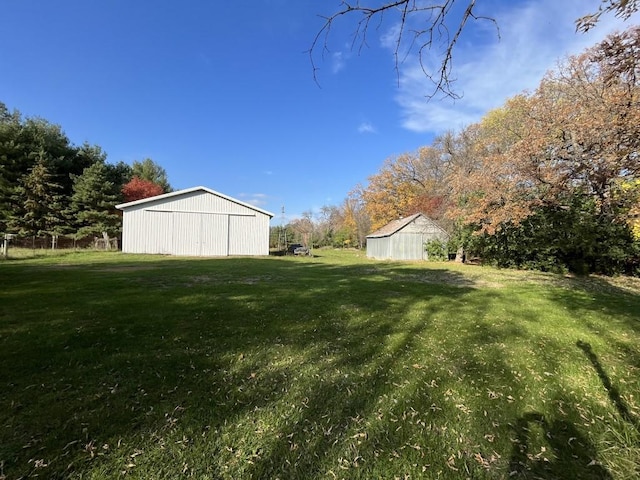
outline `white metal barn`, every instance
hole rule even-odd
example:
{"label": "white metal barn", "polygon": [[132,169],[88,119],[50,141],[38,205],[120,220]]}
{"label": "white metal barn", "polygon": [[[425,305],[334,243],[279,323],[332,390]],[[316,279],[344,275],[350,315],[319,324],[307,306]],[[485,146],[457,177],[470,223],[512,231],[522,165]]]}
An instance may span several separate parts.
{"label": "white metal barn", "polygon": [[393,221],[367,236],[367,257],[378,259],[413,260],[427,259],[427,254],[425,250],[425,241],[436,240],[447,241],[449,237],[448,233],[434,221],[421,213],[419,213]]}
{"label": "white metal barn", "polygon": [[204,187],[200,186],[117,205],[123,212],[122,251],[128,253],[167,254],[185,256],[196,256],[269,255],[269,223],[273,214]]}

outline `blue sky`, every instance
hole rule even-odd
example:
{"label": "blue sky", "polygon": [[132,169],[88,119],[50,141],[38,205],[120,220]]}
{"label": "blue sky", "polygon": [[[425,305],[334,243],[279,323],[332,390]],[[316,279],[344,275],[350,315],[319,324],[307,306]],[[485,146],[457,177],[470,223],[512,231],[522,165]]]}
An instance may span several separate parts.
{"label": "blue sky", "polygon": [[454,53],[454,69],[461,100],[424,99],[431,89],[410,53],[396,73],[389,39],[396,26],[391,19],[369,32],[368,46],[361,51],[351,48],[352,21],[336,23],[325,58],[316,57],[318,86],[307,52],[324,16],[338,8],[339,0],[322,2],[301,0],[166,1],[6,0],[0,18],[0,101],[28,116],[38,116],[60,125],[74,144],[98,144],[106,151],[110,163],[151,158],[166,169],[171,185],[177,189],[203,185],[277,214],[272,224],[279,224],[283,206],[288,220],[306,211],[317,213],[323,205],[339,205],[351,189],[378,171],[385,159],[428,145],[435,135],[470,124],[514,94],[535,88],[543,74],[568,54],[578,53],[613,32],[637,23],[638,16],[625,23],[608,16],[589,35],[575,33],[574,19],[597,9],[600,0],[479,0],[478,11],[494,17],[499,25],[499,38],[491,22],[469,23]]}

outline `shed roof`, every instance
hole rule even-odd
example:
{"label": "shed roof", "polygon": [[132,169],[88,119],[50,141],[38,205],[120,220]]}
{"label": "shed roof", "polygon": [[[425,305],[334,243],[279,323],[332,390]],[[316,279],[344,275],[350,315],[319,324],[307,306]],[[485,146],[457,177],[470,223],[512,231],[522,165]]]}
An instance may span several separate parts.
{"label": "shed roof", "polygon": [[421,213],[416,213],[416,214],[403,218],[392,221],[386,225],[375,231],[367,236],[367,238],[377,238],[390,236],[400,230],[420,216],[425,216]]}
{"label": "shed roof", "polygon": [[116,208],[123,210],[127,209],[127,208],[143,204],[148,202],[161,200],[183,195],[194,192],[201,191],[218,196],[232,202],[244,206],[273,218],[274,214],[250,204],[246,203],[213,190],[203,186],[197,186],[189,188],[142,199],[116,205]]}

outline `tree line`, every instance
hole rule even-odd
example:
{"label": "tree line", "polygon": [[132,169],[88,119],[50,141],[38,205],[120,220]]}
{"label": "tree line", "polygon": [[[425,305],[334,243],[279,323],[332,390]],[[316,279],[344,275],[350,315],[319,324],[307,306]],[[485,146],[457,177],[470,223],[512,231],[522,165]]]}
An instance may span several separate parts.
{"label": "tree line", "polygon": [[[452,233],[451,250],[464,249],[467,254],[501,266],[584,273],[640,273],[640,27],[635,26],[611,36],[580,54],[566,58],[543,78],[535,91],[516,95],[475,123],[455,132],[447,132],[417,151],[387,159],[378,173],[369,177],[367,184],[357,186],[348,199],[367,219],[361,222],[374,230],[397,218],[421,212],[437,220]],[[343,222],[344,234],[355,240],[359,237],[355,226]]]}
{"label": "tree line", "polygon": [[108,163],[106,153],[99,146],[86,143],[79,146],[73,145],[59,126],[41,118],[24,118],[18,110],[11,111],[0,101],[0,232],[9,233],[32,238],[67,236],[76,239],[91,237],[101,237],[106,240],[119,233],[121,222],[120,216],[115,208],[116,204],[172,191],[165,170],[150,159],[135,161],[130,165],[121,161],[115,164]]}
{"label": "tree line", "polygon": [[363,248],[366,243],[366,236],[370,233],[371,225],[369,216],[360,198],[355,195],[349,195],[341,205],[325,205],[317,213],[309,211],[303,212],[300,218],[296,218],[284,225],[275,226],[271,227],[270,244],[271,248],[283,250],[290,243],[300,243],[312,248],[328,247],[339,248]]}
{"label": "tree line", "polygon": [[[357,185],[340,206],[325,206],[315,215],[310,212],[280,228],[284,237],[313,246],[363,247],[368,233],[397,218],[422,212],[437,220],[453,234],[451,248],[502,266],[585,273],[640,273],[640,27],[635,26],[563,61],[543,78],[535,91],[516,95],[472,125],[440,135],[428,146],[386,160],[379,172],[369,178],[366,185]],[[149,159],[129,165],[107,163],[106,155],[98,145],[73,146],[60,127],[40,118],[24,118],[0,102],[0,231],[28,236],[108,237],[118,233],[121,221],[113,205],[170,191],[165,170]]]}

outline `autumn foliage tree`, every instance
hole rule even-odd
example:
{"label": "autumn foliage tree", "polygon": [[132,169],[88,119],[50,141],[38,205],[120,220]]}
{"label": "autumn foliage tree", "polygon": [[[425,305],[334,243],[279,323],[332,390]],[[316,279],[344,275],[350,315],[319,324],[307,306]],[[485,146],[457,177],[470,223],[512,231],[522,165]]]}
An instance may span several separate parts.
{"label": "autumn foliage tree", "polygon": [[491,234],[508,222],[517,224],[541,206],[567,207],[575,196],[591,197],[599,215],[614,216],[630,206],[620,185],[637,178],[640,173],[638,154],[640,150],[640,95],[638,81],[638,53],[640,49],[640,28],[636,27],[622,34],[615,35],[581,55],[568,58],[558,70],[547,74],[534,94],[512,98],[501,108],[488,113],[478,125],[474,152],[476,164],[472,169],[454,169],[452,179],[459,207],[454,213],[465,217]]}
{"label": "autumn foliage tree", "polygon": [[464,169],[454,169],[450,178],[455,207],[448,212],[485,235],[484,252],[501,262],[540,265],[565,265],[576,271],[597,271],[608,273],[621,270],[634,250],[629,221],[636,199],[634,185],[640,174],[640,104],[639,77],[640,27],[635,27],[615,35],[580,55],[568,58],[557,70],[547,74],[535,92],[510,99],[503,107],[487,114],[475,128],[477,133],[474,149],[474,160]]}
{"label": "autumn foliage tree", "polygon": [[148,180],[141,179],[135,175],[130,181],[123,186],[122,191],[125,202],[129,202],[160,195],[164,193],[163,187]]}
{"label": "autumn foliage tree", "polygon": [[342,217],[342,221],[339,232],[342,240],[339,244],[341,246],[350,246],[360,248],[365,246],[367,234],[371,231],[371,220],[366,210],[366,206],[360,197],[352,192],[344,201],[341,207]]}
{"label": "autumn foliage tree", "polygon": [[437,138],[430,146],[387,160],[379,172],[369,178],[369,183],[358,190],[375,229],[396,218],[421,211],[441,221],[462,244],[488,260],[504,266],[609,273],[632,270],[640,266],[640,246],[638,232],[640,202],[640,27],[631,27],[627,31],[613,35],[579,55],[569,57],[544,77],[535,91],[510,98],[499,108],[487,113],[480,121],[457,132],[450,132]]}
{"label": "autumn foliage tree", "polygon": [[131,166],[132,177],[137,177],[141,179],[146,180],[160,186],[162,189],[162,193],[168,193],[173,190],[168,181],[166,170],[150,158],[146,158],[141,161],[134,161]]}
{"label": "autumn foliage tree", "polygon": [[476,225],[484,232],[493,234],[504,224],[513,223],[517,224],[531,214],[540,201],[539,192],[533,188],[534,180],[528,177],[519,158],[513,156],[513,148],[526,136],[526,124],[523,120],[529,110],[530,99],[522,95],[511,99],[502,107],[490,112],[477,124],[468,128],[474,132],[466,137],[473,139],[471,145],[465,145],[465,151],[457,153],[459,157],[466,156],[465,160],[452,165],[448,179],[453,200],[448,216],[453,219],[463,218],[465,223]]}
{"label": "autumn foliage tree", "polygon": [[437,146],[424,147],[413,153],[406,153],[386,160],[380,172],[369,177],[369,183],[364,187],[359,187],[357,191],[364,204],[371,220],[371,228],[375,230],[396,219],[420,212],[424,213],[436,219],[440,219],[443,215],[446,205],[447,179],[449,167],[449,161]]}

